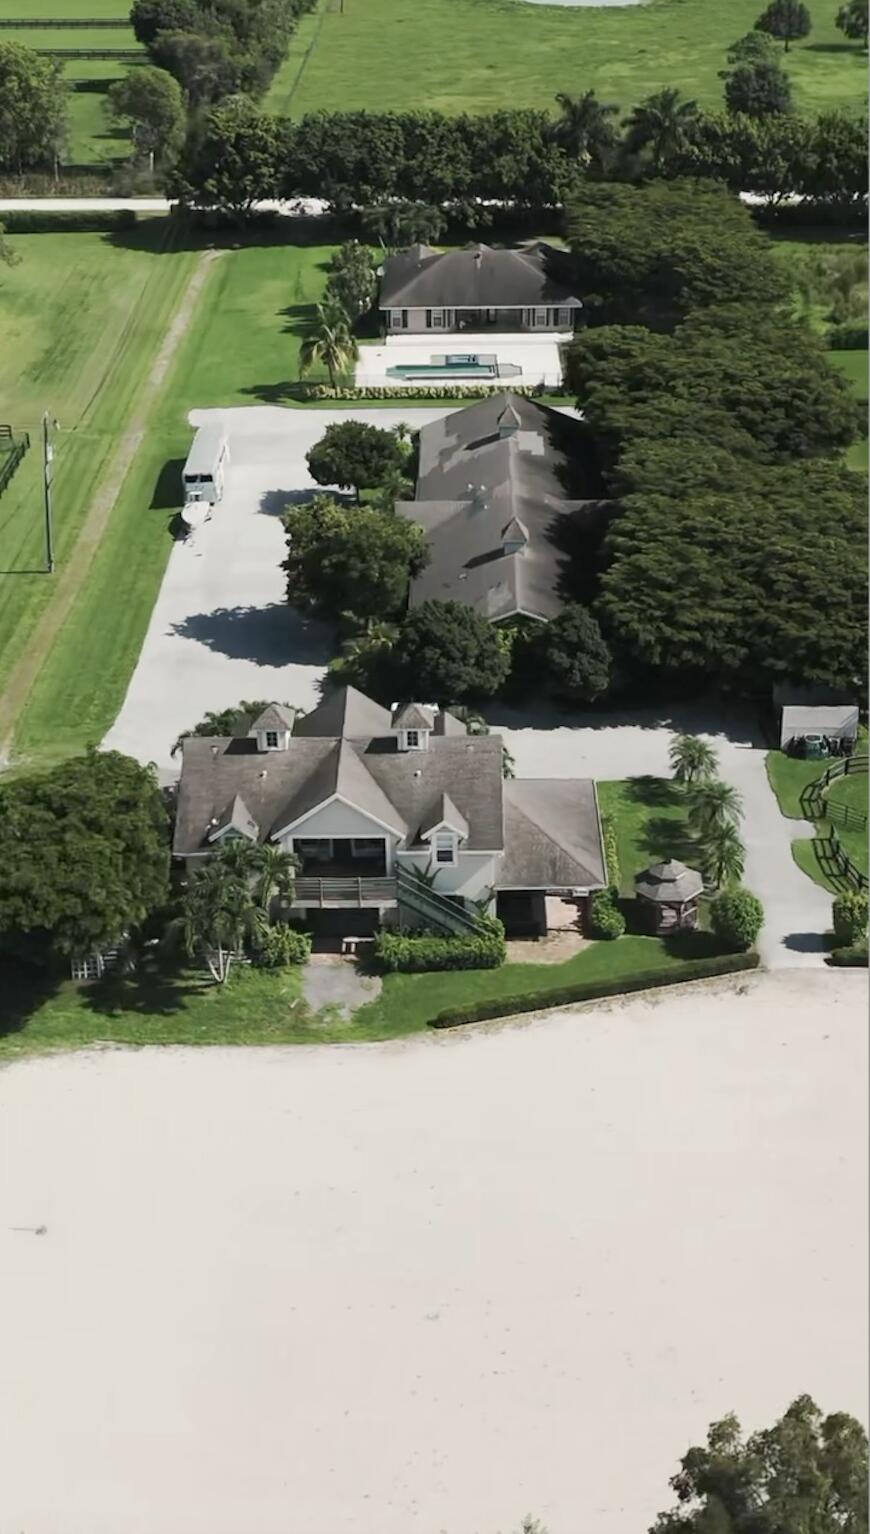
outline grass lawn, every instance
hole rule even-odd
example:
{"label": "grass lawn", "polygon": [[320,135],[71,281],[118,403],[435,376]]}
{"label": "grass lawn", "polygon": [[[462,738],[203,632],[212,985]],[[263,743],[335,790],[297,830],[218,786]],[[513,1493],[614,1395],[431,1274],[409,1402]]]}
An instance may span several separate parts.
{"label": "grass lawn", "polygon": [[857,398],[866,401],[868,394],[868,350],[863,350],[832,350],[829,355],[831,364],[840,370],[845,376]]}
{"label": "grass lawn", "polygon": [[[766,762],[768,777],[784,817],[795,819],[809,819],[801,803],[801,796],[805,789],[822,775],[826,765],[825,761],[810,761],[790,757],[784,752],[770,751]],[[803,838],[792,841],[792,854],[799,867],[824,888],[834,892],[849,887],[831,860],[828,843],[831,827],[829,818],[814,820],[818,835],[814,838]],[[866,773],[854,773],[834,780],[828,794],[838,803],[848,805],[867,813],[868,779]],[[868,873],[867,832],[857,827],[847,828],[836,819],[836,832],[845,852],[863,872]]]}
{"label": "grass lawn", "polygon": [[[664,86],[673,86],[710,109],[722,104],[721,70],[729,44],[752,29],[760,9],[759,0],[728,0],[727,4],[711,5],[708,0],[656,0],[628,7],[552,7],[526,4],[524,0],[343,0],[322,0],[317,15],[304,19],[267,99],[274,112],[298,117],[308,111],[337,109],[479,111],[513,107],[550,107],[558,91],[578,93],[594,87],[602,99],[627,108]],[[813,7],[813,31],[807,42],[795,45],[782,59],[793,81],[796,108],[808,112],[834,107],[860,107],[866,97],[866,55],[834,28],[835,7]]]}
{"label": "grass lawn", "polygon": [[626,899],[634,898],[634,876],[653,862],[675,858],[695,867],[699,866],[699,852],[688,826],[684,798],[678,786],[666,779],[640,777],[625,780],[598,782],[597,787],[601,815],[611,820],[616,828],[620,871],[620,893]]}
{"label": "grass lawn", "polygon": [[[81,987],[66,981],[54,982],[22,968],[4,977],[4,1001],[0,1033],[0,1061],[32,1053],[91,1046],[99,1043],[200,1045],[241,1044],[254,1045],[316,1043],[388,1039],[424,1030],[429,1020],[446,1007],[489,997],[511,995],[678,966],[687,955],[675,956],[656,938],[627,936],[613,943],[600,942],[560,965],[508,964],[499,970],[386,976],[380,998],[361,1007],[347,1022],[331,1013],[312,1014],[300,997],[299,971],[269,972],[238,968],[225,988],[213,985],[200,971],[166,969],[146,960],[138,974]],[[702,957],[711,951],[710,939],[699,933],[691,946],[691,956]]]}

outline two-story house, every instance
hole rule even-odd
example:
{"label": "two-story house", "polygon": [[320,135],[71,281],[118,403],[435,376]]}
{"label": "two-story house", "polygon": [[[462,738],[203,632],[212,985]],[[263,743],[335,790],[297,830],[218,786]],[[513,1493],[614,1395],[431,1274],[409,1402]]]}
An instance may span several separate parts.
{"label": "two-story house", "polygon": [[173,853],[192,871],[230,839],[276,843],[300,861],[290,914],[315,930],[361,934],[384,922],[462,931],[479,909],[499,913],[509,926],[546,931],[546,895],[576,900],[582,915],[588,895],[607,883],[595,784],[580,779],[503,779],[501,737],[473,734],[449,712],[408,704],[390,712],[351,687],[329,694],[313,712],[292,722],[287,711],[272,704],[242,738],[188,737],[184,742]]}

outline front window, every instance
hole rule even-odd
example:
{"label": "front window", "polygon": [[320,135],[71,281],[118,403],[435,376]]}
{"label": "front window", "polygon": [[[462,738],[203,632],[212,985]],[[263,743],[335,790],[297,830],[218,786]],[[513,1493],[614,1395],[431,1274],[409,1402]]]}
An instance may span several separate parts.
{"label": "front window", "polygon": [[267,749],[277,749],[279,745],[279,733],[276,731],[266,731],[266,737],[265,735]]}
{"label": "front window", "polygon": [[442,865],[453,865],[456,861],[456,844],[454,834],[449,833],[437,833],[435,841],[435,863]]}
{"label": "front window", "polygon": [[406,733],[406,742],[407,748],[411,750],[420,748],[420,732],[416,730],[408,730]]}

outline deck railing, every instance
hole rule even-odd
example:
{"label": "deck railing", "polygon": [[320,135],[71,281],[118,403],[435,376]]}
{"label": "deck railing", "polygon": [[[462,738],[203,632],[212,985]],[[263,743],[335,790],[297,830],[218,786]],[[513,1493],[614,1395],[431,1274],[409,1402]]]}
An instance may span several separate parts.
{"label": "deck railing", "polygon": [[385,906],[395,904],[397,899],[397,887],[395,878],[318,878],[302,877],[295,880],[292,905],[298,906],[328,907],[367,906]]}

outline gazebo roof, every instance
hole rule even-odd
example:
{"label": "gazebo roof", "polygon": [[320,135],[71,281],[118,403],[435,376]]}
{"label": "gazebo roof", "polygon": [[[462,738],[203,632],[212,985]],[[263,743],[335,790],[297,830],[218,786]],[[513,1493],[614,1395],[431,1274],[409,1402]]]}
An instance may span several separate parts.
{"label": "gazebo roof", "polygon": [[650,900],[665,904],[681,904],[698,897],[703,891],[703,879],[701,873],[674,859],[652,865],[635,877],[636,894]]}

